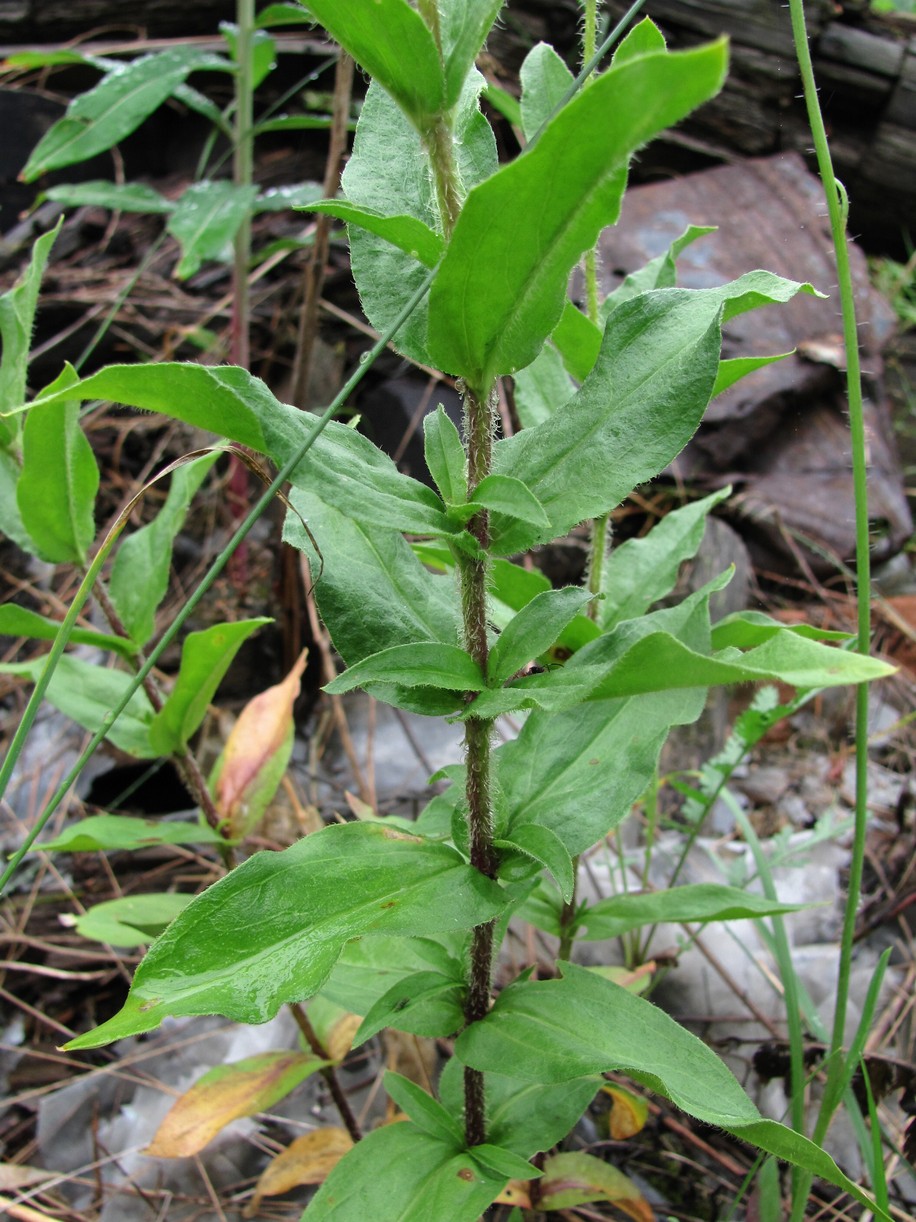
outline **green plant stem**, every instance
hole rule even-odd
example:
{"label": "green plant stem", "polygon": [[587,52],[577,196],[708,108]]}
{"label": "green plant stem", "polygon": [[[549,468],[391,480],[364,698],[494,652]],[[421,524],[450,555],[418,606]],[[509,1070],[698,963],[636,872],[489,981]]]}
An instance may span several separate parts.
{"label": "green plant stem", "polygon": [[[198,586],[150,654],[119,701],[110,711],[48,803],[0,878],[0,894],[86,764],[165,651],[171,644],[226,566],[231,556],[326,427],[347,401],[359,383],[427,293],[438,268],[433,268],[389,328],[378,340],[313,426],[296,451],[286,462],[235,531]],[[4,793],[59,659],[65,649],[77,619],[127,519],[126,513],[111,530],[93,560],[57,633],[44,670],[33,691],[0,770],[0,798]]]}
{"label": "green plant stem", "polygon": [[[237,23],[233,171],[233,182],[240,187],[250,186],[253,179],[253,98],[251,62],[255,17],[255,0],[236,0]],[[250,364],[250,315],[249,270],[251,246],[251,214],[247,210],[234,240],[232,324],[231,329],[231,361],[248,369]]]}
{"label": "green plant stem", "polygon": [[[870,560],[867,494],[867,455],[854,294],[846,229],[848,202],[845,191],[835,177],[827,136],[819,104],[807,35],[803,0],[789,0],[793,35],[820,176],[824,187],[833,240],[842,313],[856,517],[857,650],[864,655],[870,653]],[[827,1083],[813,1136],[815,1141],[822,1142],[842,1095],[848,1071],[842,1052],[856,918],[861,888],[867,825],[867,736],[868,688],[864,683],[856,691],[856,795],[855,828],[840,951]],[[802,1183],[793,1201],[793,1220],[802,1218],[808,1186]]]}

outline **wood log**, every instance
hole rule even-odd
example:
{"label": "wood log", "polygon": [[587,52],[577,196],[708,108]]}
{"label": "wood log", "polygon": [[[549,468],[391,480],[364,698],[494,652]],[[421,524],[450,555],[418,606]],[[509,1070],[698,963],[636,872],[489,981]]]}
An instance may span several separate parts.
{"label": "wood log", "polygon": [[[908,239],[916,238],[916,21],[869,15],[863,3],[806,3],[810,44],[836,168],[851,198],[851,226],[869,249],[903,256]],[[815,168],[787,8],[770,0],[648,0],[645,10],[663,29],[672,47],[687,46],[724,33],[731,41],[731,72],[722,93],[641,157],[637,173],[645,177],[657,176],[670,165],[671,154],[681,153],[674,168],[692,168],[705,156],[708,164],[748,156],[798,152]],[[627,7],[623,0],[610,0],[609,9],[619,16]]]}

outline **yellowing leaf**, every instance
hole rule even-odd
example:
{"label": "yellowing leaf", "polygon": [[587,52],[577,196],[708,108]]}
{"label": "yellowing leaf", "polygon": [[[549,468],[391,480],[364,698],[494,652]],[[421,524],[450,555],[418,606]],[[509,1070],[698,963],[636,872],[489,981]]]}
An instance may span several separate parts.
{"label": "yellowing leaf", "polygon": [[495,1199],[495,1203],[511,1206],[522,1209],[531,1209],[532,1205],[527,1182],[519,1180],[510,1180],[506,1187]]}
{"label": "yellowing leaf", "polygon": [[282,780],[292,747],[293,707],[299,690],[308,652],[304,650],[285,680],[255,697],[245,706],[230,734],[217,767],[216,798],[217,809],[233,838],[240,838],[253,830]]}
{"label": "yellowing leaf", "polygon": [[331,1060],[336,1063],[342,1061],[352,1047],[353,1039],[363,1020],[362,1016],[347,1012],[333,1026],[325,1043],[325,1047]]}
{"label": "yellowing leaf", "polygon": [[287,1095],[304,1079],[327,1063],[310,1053],[294,1052],[271,1052],[217,1067],[207,1073],[172,1106],[145,1152],[149,1156],[167,1158],[187,1157],[200,1151],[219,1131],[233,1120],[265,1110]]}
{"label": "yellowing leaf", "polygon": [[613,1102],[609,1117],[609,1136],[615,1140],[624,1140],[640,1132],[645,1126],[648,1115],[648,1105],[645,1099],[612,1082],[602,1087],[602,1091],[610,1096]]}
{"label": "yellowing leaf", "polygon": [[654,1222],[654,1212],[631,1180],[616,1168],[600,1159],[584,1153],[574,1152],[554,1155],[546,1160],[538,1204],[538,1208],[547,1211],[571,1209],[578,1205],[593,1201],[607,1201],[636,1222]]}
{"label": "yellowing leaf", "polygon": [[296,1140],[284,1151],[268,1164],[257,1183],[248,1214],[254,1216],[263,1197],[282,1194],[299,1186],[322,1183],[336,1164],[353,1145],[352,1139],[343,1128],[323,1128],[306,1134]]}

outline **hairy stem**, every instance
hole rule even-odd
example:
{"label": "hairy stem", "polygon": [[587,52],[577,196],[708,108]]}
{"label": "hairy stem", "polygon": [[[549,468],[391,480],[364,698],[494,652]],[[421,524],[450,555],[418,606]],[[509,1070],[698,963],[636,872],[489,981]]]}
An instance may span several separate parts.
{"label": "hairy stem", "polygon": [[[469,717],[465,726],[466,794],[470,864],[489,877],[495,876],[496,863],[493,845],[492,804],[490,781],[492,719]],[[479,557],[462,556],[459,565],[465,647],[486,675],[488,662],[487,599],[489,524],[485,510],[470,521],[469,528],[480,547]],[[494,415],[494,396],[465,388],[464,403],[468,470],[469,496],[490,471]],[[474,929],[470,956],[468,993],[464,1018],[467,1024],[482,1020],[489,1009],[494,937],[493,923],[487,923]],[[464,1082],[465,1104],[465,1134],[469,1147],[487,1140],[483,1073],[466,1067]]]}
{"label": "hairy stem", "polygon": [[463,194],[455,157],[451,126],[447,116],[439,114],[423,134],[423,143],[430,160],[437,200],[444,236],[448,239],[451,235],[461,210]]}

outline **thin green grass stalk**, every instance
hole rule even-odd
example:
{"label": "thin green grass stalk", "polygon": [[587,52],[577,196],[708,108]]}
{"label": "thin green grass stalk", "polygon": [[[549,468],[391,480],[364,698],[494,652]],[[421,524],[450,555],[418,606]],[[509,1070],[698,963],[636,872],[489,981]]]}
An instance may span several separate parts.
{"label": "thin green grass stalk", "polygon": [[[252,58],[255,12],[255,0],[237,0],[236,8],[237,24],[233,169],[233,181],[237,187],[249,187],[253,180],[253,117]],[[247,209],[234,240],[232,330],[232,362],[248,369],[250,364],[250,308],[249,269],[251,250],[251,215]]]}
{"label": "thin green grass stalk", "polygon": [[[864,655],[870,652],[870,564],[867,489],[866,442],[854,294],[846,229],[849,197],[835,176],[828,140],[819,103],[807,35],[803,0],[790,0],[792,30],[811,130],[830,220],[842,313],[856,517],[857,620],[857,650]],[[813,1137],[816,1142],[822,1142],[835,1110],[841,1100],[848,1073],[842,1051],[856,917],[861,889],[867,822],[868,687],[864,683],[856,689],[856,739],[855,828],[840,951],[835,1007],[830,1044],[828,1079]],[[793,1220],[802,1218],[805,1202],[797,1194],[793,1204]]]}
{"label": "thin green grass stalk", "polygon": [[[798,983],[783,919],[779,916],[772,916],[772,935],[778,969],[783,986],[790,1058],[790,1113],[793,1128],[800,1133],[805,1132],[805,1096],[804,1035],[800,1009]],[[760,878],[764,893],[771,900],[778,900],[772,873],[765,852],[747,816],[736,803],[733,810],[742,834],[752,853]],[[793,1166],[793,1200],[796,1194],[795,1189],[798,1169]]]}
{"label": "thin green grass stalk", "polygon": [[[353,391],[425,296],[438,269],[434,268],[391,326],[378,340],[323,413],[296,452],[284,465],[247,515],[136,675],[122,698],[111,710],[48,803],[22,845],[13,855],[0,880],[0,895],[30,848],[110,729],[225,567],[233,553],[327,425],[348,400]],[[45,668],[32,694],[0,771],[0,799],[5,791],[56,665],[68,642],[72,629],[110,550],[110,543],[93,560],[56,637]]]}

